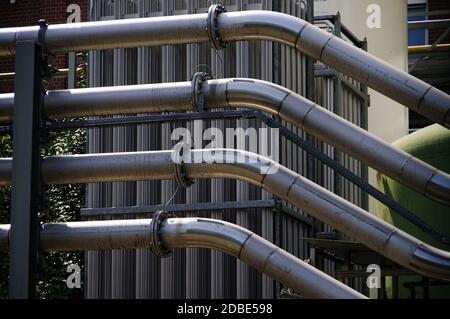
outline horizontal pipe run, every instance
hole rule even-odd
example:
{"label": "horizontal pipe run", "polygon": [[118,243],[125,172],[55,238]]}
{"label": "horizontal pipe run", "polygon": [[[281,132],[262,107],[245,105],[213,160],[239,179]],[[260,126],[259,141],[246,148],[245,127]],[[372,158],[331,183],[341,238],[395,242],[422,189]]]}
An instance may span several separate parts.
{"label": "horizontal pipe run", "polygon": [[408,29],[412,30],[423,29],[431,29],[442,28],[446,28],[450,27],[450,19],[436,19],[432,20],[414,21],[409,21],[408,24]]}
{"label": "horizontal pipe run", "polygon": [[[220,13],[214,26],[208,26],[208,14],[200,14],[119,20],[50,25],[45,29],[45,45],[50,52],[68,52],[99,49],[105,49],[208,42],[211,38],[209,28],[214,27],[221,42],[252,40],[270,40],[290,46],[324,63],[372,88],[432,120],[450,128],[450,99],[449,95],[402,71],[337,37],[301,19],[277,12],[253,10],[240,12]],[[26,40],[38,40],[39,26],[32,27],[10,28],[0,29],[0,55],[14,55],[16,42]]]}
{"label": "horizontal pipe run", "polygon": [[432,52],[450,52],[450,44],[439,44],[437,45],[429,45],[413,46],[409,46],[408,49],[408,53],[411,54],[416,54]]}
{"label": "horizontal pipe run", "polygon": [[[301,293],[305,298],[350,299],[365,299],[365,296],[336,280],[279,248],[257,235],[239,226],[224,221],[201,218],[171,218],[163,221],[160,228],[162,245],[167,248],[206,248],[218,250],[238,258],[283,284]],[[153,244],[153,228],[151,219],[134,219],[129,220],[75,222],[43,224],[40,235],[40,246],[43,251],[65,251],[151,248]],[[0,225],[0,250],[8,252],[10,225]]]}
{"label": "horizontal pipe run", "polygon": [[[134,19],[101,21],[65,24],[58,24],[48,25],[45,31],[45,46],[51,53],[60,53],[93,50],[100,50],[116,48],[128,48],[144,46],[158,46],[168,44],[178,44],[208,42],[209,38],[206,31],[207,25],[207,14],[172,16]],[[40,25],[16,28],[0,28],[0,56],[15,55],[15,42],[30,40],[39,40]]]}
{"label": "horizontal pipe run", "polygon": [[[63,68],[61,69],[56,69],[49,75],[53,78],[62,78],[67,77],[69,73],[69,69],[67,68]],[[0,73],[0,81],[13,81],[15,78],[15,72],[9,72],[5,73]],[[83,70],[83,68],[77,68],[76,71],[77,74],[80,74]]]}
{"label": "horizontal pipe run", "polygon": [[[252,10],[252,11],[222,13],[218,16],[216,26],[221,42],[252,40],[270,40],[293,47],[302,52],[331,66],[339,71],[352,77],[437,123],[450,127],[450,98],[447,94],[408,74],[331,34],[301,19],[277,12]],[[49,25],[45,31],[45,44],[50,52],[67,52],[100,49],[125,48],[143,46],[150,46],[207,42],[211,40],[208,27],[208,14],[200,14],[118,20]],[[16,41],[31,40],[38,40],[39,26],[30,27],[8,28],[0,29],[0,56],[15,54]]]}
{"label": "horizontal pipe run", "polygon": [[[269,82],[251,79],[222,79],[205,81],[202,85],[206,111],[221,108],[240,108],[244,107],[261,111],[277,116],[328,143],[386,175],[420,193],[443,204],[450,205],[450,175],[436,169],[387,143],[375,136],[291,91]],[[48,91],[44,98],[44,110],[47,117],[54,120],[70,117],[82,117],[147,113],[178,112],[195,111],[192,96],[193,90],[190,82],[170,83],[82,89]],[[13,110],[14,94],[0,94],[0,121],[9,122],[13,120]]]}
{"label": "horizontal pipe run", "polygon": [[[265,157],[244,151],[223,149],[193,150],[184,154],[184,172],[189,179],[229,178],[248,182],[263,188],[284,200],[307,212],[312,216],[328,224],[402,266],[428,277],[450,281],[450,253],[430,246],[422,242],[343,199]],[[175,180],[174,162],[172,161],[173,151],[155,151],[153,152],[100,154],[47,157],[42,162],[42,179],[45,184],[60,184],[152,180]],[[1,160],[0,165],[0,181],[7,184],[5,173],[12,160]],[[274,174],[264,174],[270,171]]]}
{"label": "horizontal pipe run", "polygon": [[0,123],[8,123],[13,121],[14,98],[14,93],[7,93],[5,94],[0,94]]}

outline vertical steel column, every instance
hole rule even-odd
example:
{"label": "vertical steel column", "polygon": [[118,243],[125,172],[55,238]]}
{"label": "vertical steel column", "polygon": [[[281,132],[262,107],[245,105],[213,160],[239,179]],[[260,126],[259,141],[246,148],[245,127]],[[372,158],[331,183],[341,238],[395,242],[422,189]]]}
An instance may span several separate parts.
{"label": "vertical steel column", "polygon": [[13,159],[12,182],[11,217],[10,260],[9,297],[23,299],[35,297],[38,265],[38,245],[39,241],[38,220],[38,206],[40,194],[40,166],[39,162],[40,152],[40,128],[41,116],[40,112],[42,91],[41,84],[42,73],[44,65],[41,45],[33,41],[24,41],[16,43],[15,82],[15,93],[13,141]]}
{"label": "vertical steel column", "polygon": [[[314,59],[308,56],[306,59],[306,98],[312,101],[315,101],[314,68]],[[313,157],[307,154],[307,174],[309,179],[315,181],[316,173],[315,161]],[[313,24],[314,22],[314,1],[308,0],[306,2],[306,20]],[[313,137],[308,135],[307,139],[314,144],[315,140]]]}
{"label": "vertical steel column", "polygon": [[[315,101],[315,94],[314,61],[312,57],[307,56],[306,59],[306,98],[312,101]],[[316,162],[314,158],[309,153],[306,156],[307,161],[306,174],[307,178],[315,182],[319,182],[316,179]],[[306,0],[306,20],[312,24],[314,24],[314,1],[310,0]],[[321,231],[321,223],[318,221],[314,222],[314,226],[312,229],[312,234],[314,237],[316,233]],[[309,143],[315,145],[316,141],[314,137],[308,134],[306,138]],[[313,260],[313,264],[317,264],[317,260]]]}
{"label": "vertical steel column", "polygon": [[[365,100],[360,104],[362,105],[361,112],[361,127],[366,130],[368,130],[368,108],[370,105],[370,100]],[[369,201],[367,192],[362,191],[361,200],[361,207],[367,211],[369,207],[368,201]],[[363,180],[368,181],[368,166],[362,163],[361,164],[361,177]],[[361,49],[367,52],[368,46],[367,38],[364,38],[361,44]],[[368,86],[364,84],[361,84],[361,91],[368,97]]]}
{"label": "vertical steel column", "polygon": [[[312,101],[315,101],[315,93],[314,62],[314,58],[308,56],[306,59],[306,85],[307,83],[306,92],[306,98]],[[314,24],[314,1],[308,0],[306,2],[306,20],[312,24]],[[312,157],[308,157],[308,166],[312,165],[312,167],[308,167],[308,176],[312,171],[314,176],[315,174],[314,160]],[[316,177],[312,176],[310,177]],[[314,178],[311,179],[314,180]]]}
{"label": "vertical steel column", "polygon": [[[344,117],[342,106],[342,85],[339,73],[337,73],[333,78],[333,99],[334,103],[333,108],[333,112],[341,117]],[[337,195],[342,196],[344,195],[342,182],[343,182],[341,175],[334,171],[334,190]],[[333,34],[341,38],[341,18],[339,12],[338,12],[335,17]],[[334,158],[338,163],[343,164],[342,153],[338,149],[334,148]]]}

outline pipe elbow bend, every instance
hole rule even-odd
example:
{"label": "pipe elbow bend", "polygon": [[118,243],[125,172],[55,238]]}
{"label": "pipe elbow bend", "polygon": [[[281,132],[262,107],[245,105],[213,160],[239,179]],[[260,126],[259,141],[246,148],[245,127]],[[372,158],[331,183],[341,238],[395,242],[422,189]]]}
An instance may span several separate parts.
{"label": "pipe elbow bend", "polygon": [[431,177],[426,186],[425,193],[427,196],[448,206],[450,206],[450,175],[442,171],[436,170],[435,174]]}
{"label": "pipe elbow bend", "polygon": [[446,281],[450,281],[450,252],[444,251],[434,247],[429,246],[425,244],[419,244],[413,253],[411,259],[411,265],[420,273],[424,274],[425,276]]}
{"label": "pipe elbow bend", "polygon": [[184,162],[186,173],[189,178],[193,179],[216,178],[226,178],[235,179],[253,184],[261,187],[266,176],[276,174],[280,168],[279,164],[268,158],[251,152],[233,149],[206,149],[202,150],[191,150],[190,159],[188,163]]}
{"label": "pipe elbow bend", "polygon": [[161,239],[165,246],[171,248],[205,248],[218,250],[239,258],[240,253],[245,242],[253,234],[249,230],[233,224],[224,221],[204,218],[169,218],[163,222],[161,229]]}
{"label": "pipe elbow bend", "polygon": [[275,84],[269,82],[253,79],[246,79],[236,78],[228,82],[227,89],[227,99],[229,106],[234,108],[245,107],[262,111],[273,115],[278,116],[281,105],[288,95],[292,93],[290,90]]}

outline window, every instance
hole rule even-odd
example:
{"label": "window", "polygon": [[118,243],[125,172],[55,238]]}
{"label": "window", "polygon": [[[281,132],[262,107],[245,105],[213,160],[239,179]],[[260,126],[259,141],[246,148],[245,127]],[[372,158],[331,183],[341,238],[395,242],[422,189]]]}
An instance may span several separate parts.
{"label": "window", "polygon": [[[427,7],[427,0],[412,0],[414,1],[408,0],[408,21],[422,21],[427,19],[426,15]],[[428,44],[428,33],[426,29],[419,29],[415,30],[408,30],[408,45],[411,46],[425,45]]]}

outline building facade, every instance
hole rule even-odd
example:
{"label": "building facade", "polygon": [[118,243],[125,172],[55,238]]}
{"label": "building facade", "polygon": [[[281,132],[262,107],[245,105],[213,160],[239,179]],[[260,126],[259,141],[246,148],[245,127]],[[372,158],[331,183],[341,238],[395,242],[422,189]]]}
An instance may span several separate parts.
{"label": "building facade", "polygon": [[[44,19],[50,24],[56,24],[79,21],[88,21],[88,0],[9,0],[2,2],[0,12],[0,28],[24,26],[36,25],[38,20]],[[0,73],[7,73],[14,72],[15,64],[15,57],[0,57]],[[50,64],[60,69],[68,67],[68,60],[67,55],[56,55],[49,58]],[[0,77],[0,93],[8,93],[14,91],[14,80],[2,80]],[[48,89],[62,89],[67,87],[67,83],[66,79],[57,78],[50,81]]]}

